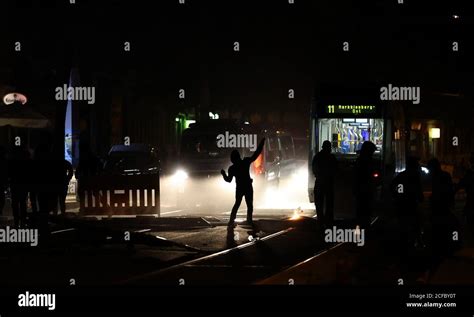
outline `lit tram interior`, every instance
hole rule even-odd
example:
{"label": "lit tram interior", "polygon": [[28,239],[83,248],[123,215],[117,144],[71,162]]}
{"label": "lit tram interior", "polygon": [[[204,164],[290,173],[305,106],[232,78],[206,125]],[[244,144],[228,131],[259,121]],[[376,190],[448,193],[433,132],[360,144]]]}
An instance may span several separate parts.
{"label": "lit tram interior", "polygon": [[384,134],[383,119],[351,118],[321,118],[319,121],[319,140],[318,144],[322,144],[326,140],[330,140],[332,144],[332,150],[334,154],[338,156],[349,155],[356,155],[365,141],[371,141],[376,145],[377,149],[375,155],[380,155],[383,148],[383,138]]}

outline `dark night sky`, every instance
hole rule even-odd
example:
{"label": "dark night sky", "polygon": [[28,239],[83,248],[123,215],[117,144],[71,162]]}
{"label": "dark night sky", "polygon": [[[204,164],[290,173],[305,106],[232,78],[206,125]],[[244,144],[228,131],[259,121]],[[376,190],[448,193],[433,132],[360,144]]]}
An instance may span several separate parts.
{"label": "dark night sky", "polygon": [[[27,86],[34,85],[52,69],[68,68],[72,63],[78,64],[82,70],[105,72],[112,77],[135,78],[140,85],[153,89],[158,98],[165,99],[181,87],[199,91],[201,72],[200,64],[207,65],[212,104],[288,107],[286,92],[290,87],[296,90],[297,103],[305,103],[311,91],[313,80],[332,81],[375,81],[449,88],[470,88],[472,84],[472,37],[469,32],[472,25],[472,17],[464,3],[457,1],[445,1],[441,4],[424,1],[405,0],[405,4],[399,5],[396,0],[378,1],[309,1],[295,0],[295,5],[288,5],[287,0],[261,1],[208,1],[186,0],[186,5],[179,5],[177,0],[160,1],[78,0],[75,6],[66,1],[18,1],[1,2],[11,14],[4,14],[1,24],[6,31],[1,44],[1,69],[14,65],[14,81]],[[24,43],[22,55],[11,52],[12,43],[18,39]],[[450,50],[452,40],[460,40],[461,52],[454,54]],[[123,52],[123,41],[132,42],[132,52]],[[350,52],[342,52],[342,41],[350,41]],[[237,53],[232,50],[234,41],[240,41],[241,52]],[[452,20],[452,14],[460,14],[461,20]]]}

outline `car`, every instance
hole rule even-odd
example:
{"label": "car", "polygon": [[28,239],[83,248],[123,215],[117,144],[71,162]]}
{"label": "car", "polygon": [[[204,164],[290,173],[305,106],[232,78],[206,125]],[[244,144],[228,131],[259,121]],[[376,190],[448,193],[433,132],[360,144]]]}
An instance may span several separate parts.
{"label": "car", "polygon": [[105,160],[104,169],[104,174],[123,175],[136,175],[157,174],[160,170],[160,162],[157,149],[151,145],[145,144],[132,144],[128,145],[114,145],[110,150]]}
{"label": "car", "polygon": [[113,145],[105,160],[104,167],[101,173],[81,178],[79,182],[80,212],[86,215],[126,215],[149,214],[159,214],[160,210],[160,164],[157,149],[151,145],[143,144],[132,144],[128,145]]}
{"label": "car", "polygon": [[[262,138],[266,138],[265,146],[261,154],[251,165],[250,174],[257,188],[263,189],[269,186],[279,186],[280,180],[293,179],[296,173],[301,170],[305,171],[304,164],[296,157],[293,139],[290,134],[282,131],[275,131],[263,130],[246,123],[241,123],[229,120],[213,120],[206,122],[200,122],[192,124],[182,133],[180,157],[175,166],[171,175],[171,185],[177,192],[177,205],[181,207],[212,205],[222,205],[222,200],[227,204],[234,198],[235,184],[226,183],[222,178],[221,169],[227,170],[231,164],[230,157],[232,150],[237,150],[244,157],[251,156]],[[237,142],[234,147],[219,146],[219,141],[230,135],[235,135],[237,140],[251,140],[251,146],[245,146]]]}

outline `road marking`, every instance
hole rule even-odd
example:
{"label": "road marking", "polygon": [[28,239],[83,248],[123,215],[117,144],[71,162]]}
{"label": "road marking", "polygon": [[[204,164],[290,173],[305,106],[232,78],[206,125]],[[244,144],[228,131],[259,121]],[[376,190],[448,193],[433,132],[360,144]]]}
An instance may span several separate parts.
{"label": "road marking", "polygon": [[[235,268],[235,266],[233,265],[217,264],[219,265],[209,265],[193,264],[189,264],[191,265],[187,265],[187,267],[202,268]],[[269,266],[261,265],[242,265],[244,266],[239,266],[239,269],[244,268],[249,268],[253,269],[258,268],[266,268]]]}
{"label": "road marking", "polygon": [[183,234],[176,236],[168,238],[166,239],[170,240],[175,241],[173,240],[178,240],[189,237],[190,236],[196,235],[198,234],[202,234],[202,232],[197,231],[199,232],[194,232]]}
{"label": "road marking", "polygon": [[150,229],[143,229],[134,231],[136,233],[142,233],[149,232],[152,230]]}
{"label": "road marking", "polygon": [[55,234],[65,232],[74,231],[77,229],[73,228],[71,228],[69,229],[59,230],[51,232],[51,234]]}
{"label": "road marking", "polygon": [[175,213],[183,211],[182,209],[178,209],[180,210],[176,210],[167,212],[161,212],[161,215],[163,215]]}
{"label": "road marking", "polygon": [[[227,212],[223,212],[222,215],[230,215],[231,213],[231,211],[225,211]],[[247,210],[243,208],[239,208],[237,212],[242,212]]]}

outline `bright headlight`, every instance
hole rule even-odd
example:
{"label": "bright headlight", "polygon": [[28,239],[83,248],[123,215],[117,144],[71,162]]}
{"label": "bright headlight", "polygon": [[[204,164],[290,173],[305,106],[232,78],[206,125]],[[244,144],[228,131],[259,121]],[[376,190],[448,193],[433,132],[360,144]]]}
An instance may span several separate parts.
{"label": "bright headlight", "polygon": [[184,170],[180,169],[175,172],[175,173],[172,177],[174,183],[178,184],[182,184],[188,177],[188,175]]}
{"label": "bright headlight", "polygon": [[308,169],[306,168],[299,168],[293,175],[293,180],[298,181],[307,182],[308,176]]}
{"label": "bright headlight", "polygon": [[421,167],[422,172],[426,173],[424,174],[429,174],[429,169],[423,166],[424,167]]}

